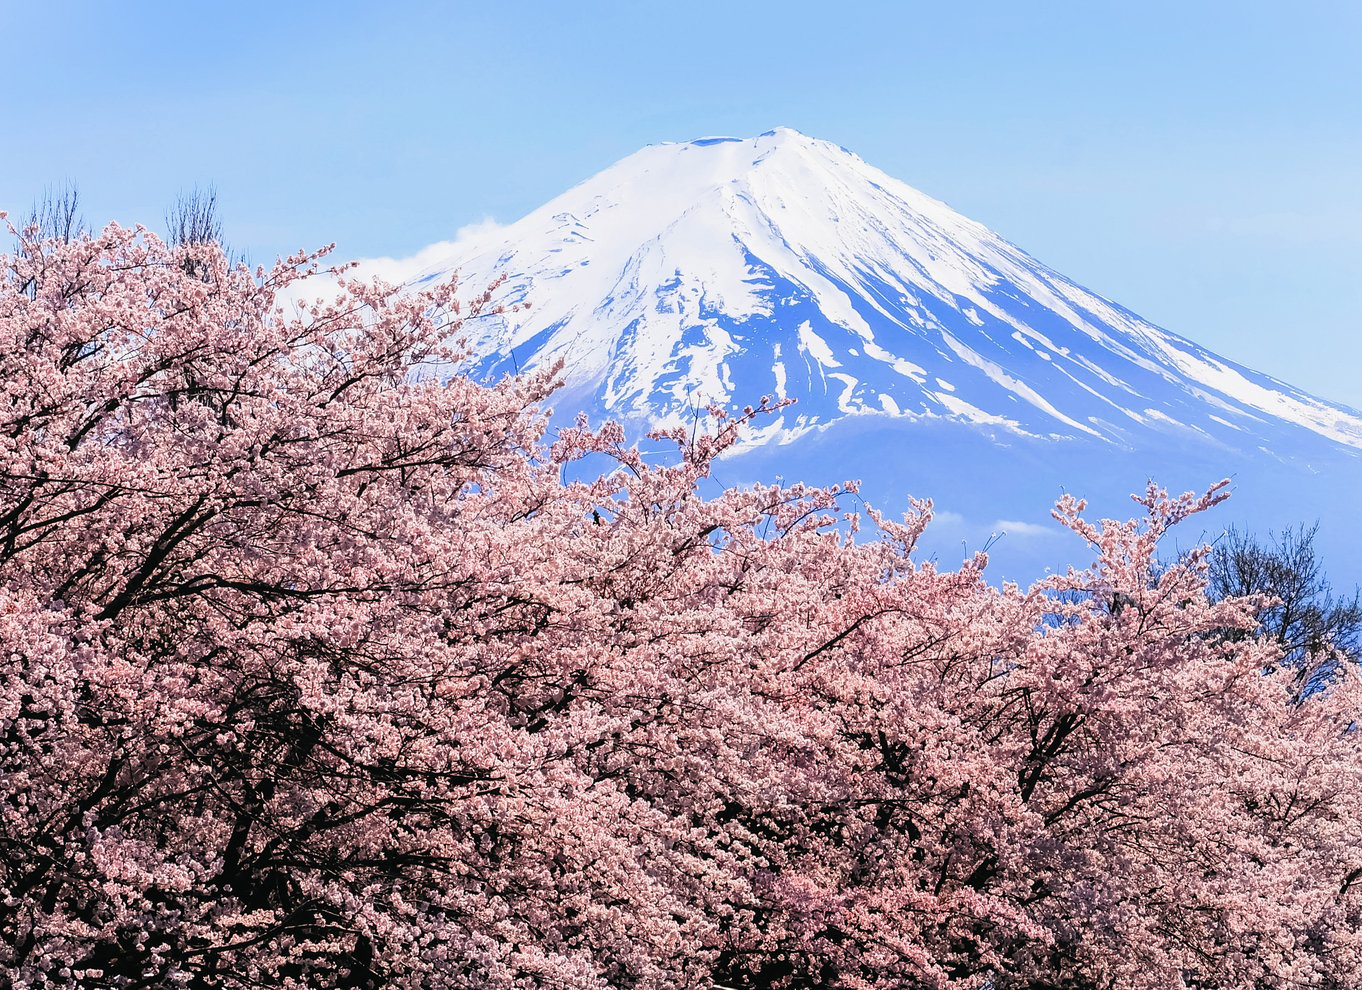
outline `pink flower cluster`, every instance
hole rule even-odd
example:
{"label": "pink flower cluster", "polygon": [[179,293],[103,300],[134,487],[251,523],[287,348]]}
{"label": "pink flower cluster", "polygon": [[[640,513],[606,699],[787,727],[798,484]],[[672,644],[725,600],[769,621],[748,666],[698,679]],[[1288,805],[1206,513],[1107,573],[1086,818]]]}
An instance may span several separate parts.
{"label": "pink flower cluster", "polygon": [[[1139,521],[1090,523],[1066,500],[1056,516],[1091,546],[1095,564],[1025,589],[987,585],[981,557],[950,574],[910,556],[931,507],[857,537],[833,490],[760,486],[703,498],[698,485],[742,424],[718,419],[712,436],[678,434],[671,463],[644,461],[615,427],[565,429],[546,447],[538,406],[553,385],[549,374],[483,384],[418,372],[458,358],[442,347],[487,300],[458,306],[453,285],[418,295],[342,278],[339,294],[283,312],[278,295],[316,267],[318,255],[292,257],[264,272],[231,267],[213,244],[170,249],[148,234],[114,227],[67,244],[26,242],[0,261],[0,987],[699,988],[703,987],[1354,988],[1362,977],[1362,749],[1356,676],[1304,700],[1251,627],[1252,601],[1207,599],[1203,553],[1159,567],[1155,547],[1168,526],[1220,498],[1145,494]],[[583,459],[609,468],[569,483],[562,468]]]}

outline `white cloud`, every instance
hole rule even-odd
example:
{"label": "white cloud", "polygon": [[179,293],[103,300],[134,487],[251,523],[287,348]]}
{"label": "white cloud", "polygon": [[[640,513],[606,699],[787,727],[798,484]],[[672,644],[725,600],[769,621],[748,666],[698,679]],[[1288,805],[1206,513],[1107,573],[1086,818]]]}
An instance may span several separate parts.
{"label": "white cloud", "polygon": [[991,538],[1006,538],[1010,540],[1044,540],[1062,536],[1065,531],[1055,522],[1029,522],[1021,520],[997,519],[991,522],[984,522],[950,510],[934,510],[930,531],[939,537],[965,537],[971,543],[982,543]]}
{"label": "white cloud", "polygon": [[969,525],[968,521],[962,514],[949,510],[935,509],[934,507],[931,525],[940,528],[949,528],[964,527]]}
{"label": "white cloud", "polygon": [[1025,538],[1047,538],[1062,535],[1064,531],[1056,522],[1048,525],[1015,520],[1000,519],[994,522],[991,527],[993,531],[1010,536]]}
{"label": "white cloud", "polygon": [[[380,257],[353,259],[355,267],[346,273],[347,277],[367,279],[377,277],[396,285],[411,282],[428,271],[452,268],[454,258],[468,255],[494,239],[505,227],[488,217],[459,228],[452,240],[436,242],[422,248],[413,255],[398,258]],[[322,271],[316,276],[295,284],[279,294],[278,301],[287,311],[290,305],[302,299],[333,299],[336,293],[334,276]],[[324,263],[344,264],[333,257],[326,259]]]}
{"label": "white cloud", "polygon": [[452,240],[438,242],[428,245],[412,255],[400,258],[382,257],[356,259],[357,267],[353,273],[363,277],[378,277],[395,284],[408,282],[429,270],[442,267],[453,257],[472,252],[494,238],[504,227],[488,216],[479,221],[459,228]]}

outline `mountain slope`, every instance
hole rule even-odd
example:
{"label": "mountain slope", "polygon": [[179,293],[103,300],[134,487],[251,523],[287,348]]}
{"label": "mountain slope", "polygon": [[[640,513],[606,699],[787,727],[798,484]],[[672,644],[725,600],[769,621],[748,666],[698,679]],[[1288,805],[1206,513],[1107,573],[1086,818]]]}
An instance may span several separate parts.
{"label": "mountain slope", "polygon": [[853,416],[963,423],[999,438],[1092,439],[1126,450],[1188,443],[1230,450],[1293,453],[1302,432],[1346,448],[1362,449],[1362,416],[1228,361],[1076,285],[985,228],[829,143],[782,128],[751,139],[718,138],[648,147],[584,182],[470,251],[454,255],[426,272],[428,279],[454,269],[475,285],[507,272],[499,301],[529,303],[529,309],[484,322],[483,335],[472,342],[484,372],[497,373],[563,359],[569,388],[560,404],[649,424],[686,419],[707,403],[741,406],[765,394],[798,399],[755,438],[785,442]]}

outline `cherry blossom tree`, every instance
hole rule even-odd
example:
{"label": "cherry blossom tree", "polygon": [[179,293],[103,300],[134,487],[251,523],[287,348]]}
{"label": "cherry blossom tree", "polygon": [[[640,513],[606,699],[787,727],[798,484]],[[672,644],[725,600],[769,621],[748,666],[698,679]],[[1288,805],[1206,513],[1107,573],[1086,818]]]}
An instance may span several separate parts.
{"label": "cherry blossom tree", "polygon": [[702,498],[700,484],[755,410],[695,438],[677,430],[673,459],[643,458],[615,424],[544,432],[552,372],[482,385],[457,374],[457,340],[488,304],[446,285],[421,294],[339,276],[339,291],[298,305],[320,256],[299,254],[266,271],[231,266],[215,243],[166,243],[113,225],[99,235],[35,242],[0,262],[0,986],[22,987],[1066,987],[1351,987],[1362,977],[1362,776],[1356,676],[1297,703],[1274,640],[1224,632],[1252,628],[1259,598],[1208,598],[1205,552],[1160,568],[1155,549],[1167,528],[1223,497],[1142,494],[1137,521],[1090,523],[1071,499],[1056,509],[1096,562],[1026,589],[987,584],[982,555],[947,573],[911,555],[932,508],[921,502],[903,522],[842,512],[839,488],[756,486]]}

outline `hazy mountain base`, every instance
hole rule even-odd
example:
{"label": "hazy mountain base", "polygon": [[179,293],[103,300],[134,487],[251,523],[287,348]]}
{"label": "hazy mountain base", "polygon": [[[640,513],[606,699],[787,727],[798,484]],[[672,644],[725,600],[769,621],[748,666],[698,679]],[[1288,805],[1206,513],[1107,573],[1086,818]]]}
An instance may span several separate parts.
{"label": "hazy mountain base", "polygon": [[1067,492],[1089,500],[1089,517],[1129,518],[1137,510],[1128,495],[1143,491],[1151,479],[1171,492],[1202,491],[1223,477],[1232,479],[1232,499],[1198,519],[1201,526],[1173,532],[1178,544],[1165,547],[1165,557],[1202,540],[1212,541],[1231,524],[1261,534],[1319,520],[1318,546],[1333,584],[1344,590],[1362,582],[1362,531],[1357,518],[1357,493],[1362,490],[1362,457],[1302,432],[1276,445],[1293,452],[1289,461],[1261,452],[1247,453],[1171,441],[1159,451],[1129,450],[1087,439],[1043,440],[1002,433],[990,436],[969,425],[942,420],[908,423],[883,417],[850,417],[790,445],[757,447],[726,459],[715,471],[717,484],[736,485],[779,478],[823,485],[859,479],[861,499],[893,515],[905,509],[909,496],[933,499],[936,517],[921,540],[919,559],[933,559],[948,569],[988,545],[990,579],[1027,582],[1088,560],[1091,552],[1049,516],[1055,500]]}

